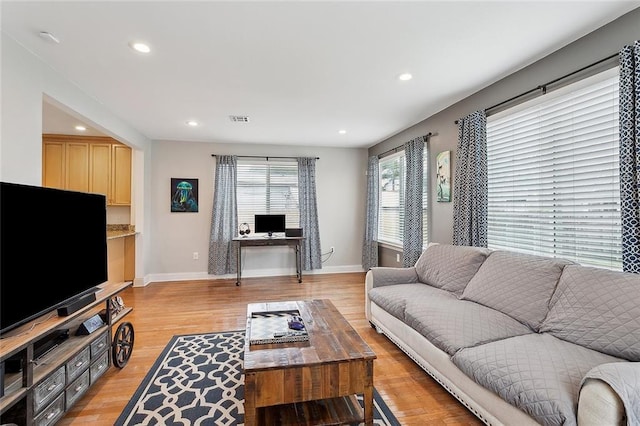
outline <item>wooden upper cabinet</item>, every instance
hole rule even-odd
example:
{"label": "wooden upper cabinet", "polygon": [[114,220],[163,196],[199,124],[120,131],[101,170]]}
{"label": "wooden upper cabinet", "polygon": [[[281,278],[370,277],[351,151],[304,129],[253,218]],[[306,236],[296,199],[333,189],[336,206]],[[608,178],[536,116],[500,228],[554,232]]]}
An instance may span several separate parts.
{"label": "wooden upper cabinet", "polygon": [[103,194],[107,196],[107,201],[110,205],[111,185],[111,179],[112,145],[110,144],[96,143],[95,144],[91,144],[90,149],[89,191],[95,193]]}
{"label": "wooden upper cabinet", "polygon": [[83,137],[71,135],[43,135],[43,186],[55,188],[97,193],[106,195],[108,205],[116,205],[125,206],[131,204],[131,175],[132,153],[130,148],[108,137]]}
{"label": "wooden upper cabinet", "polygon": [[43,143],[43,163],[42,185],[45,187],[61,189],[65,189],[65,178],[66,177],[65,166],[66,162],[65,157],[65,152],[66,144],[63,142],[50,141]]}
{"label": "wooden upper cabinet", "polygon": [[80,143],[72,142],[66,144],[66,172],[65,185],[66,189],[76,191],[89,192],[89,143]]}
{"label": "wooden upper cabinet", "polygon": [[124,145],[113,145],[112,155],[111,204],[116,205],[131,205],[131,181],[132,159],[132,152],[130,148]]}

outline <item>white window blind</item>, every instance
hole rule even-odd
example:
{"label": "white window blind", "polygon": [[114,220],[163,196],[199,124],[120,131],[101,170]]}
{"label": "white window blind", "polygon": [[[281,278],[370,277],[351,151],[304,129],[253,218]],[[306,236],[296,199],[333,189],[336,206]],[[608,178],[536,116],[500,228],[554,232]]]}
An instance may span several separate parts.
{"label": "white window blind", "polygon": [[[404,150],[395,154],[379,159],[379,186],[380,190],[378,222],[378,241],[401,247],[403,243],[404,223],[404,211],[406,168]],[[424,160],[423,179],[423,245],[428,244],[428,172],[428,158],[427,149],[425,149]]]}
{"label": "white window blind", "polygon": [[254,215],[259,214],[286,214],[286,228],[299,227],[298,184],[298,167],[295,161],[254,160],[238,159],[237,170],[237,194],[238,224],[248,223],[252,232],[255,230]]}
{"label": "white window blind", "polygon": [[488,183],[488,244],[490,248],[515,250],[521,252],[566,258],[582,264],[621,270],[621,247],[619,177],[618,67],[572,84],[488,118],[487,127]]}

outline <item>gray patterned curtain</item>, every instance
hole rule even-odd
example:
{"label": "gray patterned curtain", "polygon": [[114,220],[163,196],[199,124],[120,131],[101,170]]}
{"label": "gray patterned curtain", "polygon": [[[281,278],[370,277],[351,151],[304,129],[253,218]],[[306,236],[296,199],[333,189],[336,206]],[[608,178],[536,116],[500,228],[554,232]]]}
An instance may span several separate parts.
{"label": "gray patterned curtain", "polygon": [[467,116],[458,120],[458,137],[454,186],[454,198],[453,209],[454,213],[453,232],[453,245],[487,247],[487,211],[488,207],[486,121],[486,115],[484,111],[477,111]]}
{"label": "gray patterned curtain", "polygon": [[362,251],[362,266],[365,271],[378,266],[378,244],[377,240],[378,220],[379,194],[379,160],[377,156],[371,156],[368,161],[367,176],[367,191],[365,228]]}
{"label": "gray patterned curtain", "polygon": [[406,163],[404,214],[403,247],[403,267],[413,267],[422,253],[423,247],[423,174],[423,162],[424,148],[426,137],[418,137],[406,143],[404,147]]}
{"label": "gray patterned curtain", "polygon": [[633,45],[625,46],[620,52],[620,111],[619,115],[620,129],[620,182],[623,270],[629,272],[640,273],[640,41],[635,41]]}
{"label": "gray patterned curtain", "polygon": [[236,198],[237,164],[236,156],[218,155],[215,172],[214,194],[211,225],[208,266],[208,273],[216,275],[235,273],[237,269],[237,253],[232,239],[236,236],[237,226],[237,202]]}
{"label": "gray patterned curtain", "polygon": [[322,269],[320,237],[319,232],[316,195],[315,170],[316,158],[297,158],[298,168],[298,186],[299,194],[300,226],[303,230],[304,239],[301,245],[302,266],[303,270]]}

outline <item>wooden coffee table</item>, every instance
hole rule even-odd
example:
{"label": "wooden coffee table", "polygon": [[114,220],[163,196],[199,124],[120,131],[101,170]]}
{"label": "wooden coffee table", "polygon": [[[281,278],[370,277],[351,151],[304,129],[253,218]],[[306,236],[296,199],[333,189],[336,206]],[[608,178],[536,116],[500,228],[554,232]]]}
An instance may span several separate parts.
{"label": "wooden coffee table", "polygon": [[[247,310],[247,325],[244,356],[245,391],[245,425],[270,424],[339,424],[363,422],[367,425],[373,425],[373,363],[376,355],[329,300],[317,300],[276,302],[249,304]],[[309,337],[309,341],[250,345],[252,313],[258,312],[283,311],[298,310],[304,321]],[[362,394],[364,399],[364,410],[360,409],[355,394]]]}

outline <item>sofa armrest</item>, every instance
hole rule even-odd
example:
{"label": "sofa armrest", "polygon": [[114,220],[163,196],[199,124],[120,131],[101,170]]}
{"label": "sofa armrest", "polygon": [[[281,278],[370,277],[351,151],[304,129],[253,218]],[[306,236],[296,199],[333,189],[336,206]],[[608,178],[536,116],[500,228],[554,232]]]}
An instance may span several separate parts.
{"label": "sofa armrest", "polygon": [[625,425],[639,424],[640,420],[640,362],[618,362],[603,364],[589,371],[582,381],[578,405],[578,422],[579,426],[614,425]]}
{"label": "sofa armrest", "polygon": [[419,282],[419,280],[415,267],[400,268],[392,267],[376,267],[370,269],[367,273],[366,280],[371,283],[371,288],[397,284],[415,283]]}
{"label": "sofa armrest", "polygon": [[388,267],[375,267],[367,271],[365,278],[365,314],[367,319],[371,318],[370,302],[368,294],[372,288],[397,284],[417,283],[419,280],[415,267],[400,268]]}

